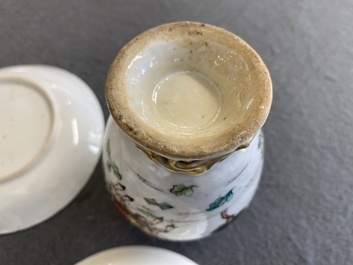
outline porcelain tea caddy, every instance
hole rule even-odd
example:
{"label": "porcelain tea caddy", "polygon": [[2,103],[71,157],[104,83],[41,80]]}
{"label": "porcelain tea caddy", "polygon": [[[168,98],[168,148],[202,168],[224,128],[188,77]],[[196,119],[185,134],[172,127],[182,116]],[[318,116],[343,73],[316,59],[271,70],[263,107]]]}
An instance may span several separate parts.
{"label": "porcelain tea caddy", "polygon": [[258,54],[244,41],[232,33],[215,26],[193,22],[177,22],[159,26],[148,30],[136,37],[123,47],[112,62],[106,81],[106,98],[110,113],[104,140],[103,157],[106,183],[118,209],[135,225],[147,233],[163,239],[179,241],[199,239],[210,235],[230,222],[250,203],[258,186],[263,165],[264,147],[264,137],[261,129],[269,113],[272,100],[272,86],[269,72]]}

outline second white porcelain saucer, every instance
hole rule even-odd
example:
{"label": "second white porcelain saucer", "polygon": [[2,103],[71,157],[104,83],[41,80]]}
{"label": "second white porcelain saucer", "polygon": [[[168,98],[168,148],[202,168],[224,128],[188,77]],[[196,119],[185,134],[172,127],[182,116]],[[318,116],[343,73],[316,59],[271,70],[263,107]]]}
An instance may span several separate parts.
{"label": "second white porcelain saucer", "polygon": [[11,233],[28,228],[45,220],[52,216],[67,205],[74,198],[87,182],[99,159],[101,153],[102,137],[104,130],[104,119],[101,107],[95,95],[87,85],[76,76],[64,70],[49,66],[31,65],[0,68],[0,234]]}
{"label": "second white porcelain saucer", "polygon": [[143,246],[127,246],[121,247],[114,248],[100,252],[89,257],[83,260],[76,264],[77,265],[142,265],[197,265],[196,263],[182,255],[172,251],[160,248],[155,247]]}

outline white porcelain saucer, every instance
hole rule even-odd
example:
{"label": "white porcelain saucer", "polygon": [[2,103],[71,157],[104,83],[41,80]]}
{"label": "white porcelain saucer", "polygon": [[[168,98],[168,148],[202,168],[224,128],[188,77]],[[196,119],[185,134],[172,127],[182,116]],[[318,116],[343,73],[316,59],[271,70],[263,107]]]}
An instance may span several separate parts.
{"label": "white porcelain saucer", "polygon": [[64,70],[50,66],[32,65],[6,67],[0,70],[0,234],[10,233],[25,229],[44,221],[66,206],[79,192],[87,182],[99,159],[101,153],[102,137],[104,130],[104,119],[101,107],[95,95],[83,81],[74,75]]}
{"label": "white porcelain saucer", "polygon": [[169,250],[154,247],[144,246],[127,246],[125,247],[120,247],[114,248],[100,252],[89,257],[83,260],[75,265],[142,265],[197,265],[196,263],[182,255]]}

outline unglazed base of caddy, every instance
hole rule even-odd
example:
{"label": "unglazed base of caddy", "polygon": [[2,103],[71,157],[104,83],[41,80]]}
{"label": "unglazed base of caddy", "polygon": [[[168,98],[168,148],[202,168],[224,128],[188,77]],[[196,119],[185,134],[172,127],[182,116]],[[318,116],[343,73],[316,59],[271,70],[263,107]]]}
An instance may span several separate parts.
{"label": "unglazed base of caddy", "polygon": [[248,147],[235,152],[222,161],[217,163],[204,174],[196,176],[180,173],[175,173],[164,169],[148,158],[146,154],[138,148],[135,144],[110,118],[108,122],[104,143],[103,159],[106,183],[118,207],[131,222],[148,234],[167,240],[182,241],[199,239],[210,235],[221,228],[235,218],[242,210],[248,206],[254,195],[259,182],[262,169],[264,148],[262,131],[258,132]]}

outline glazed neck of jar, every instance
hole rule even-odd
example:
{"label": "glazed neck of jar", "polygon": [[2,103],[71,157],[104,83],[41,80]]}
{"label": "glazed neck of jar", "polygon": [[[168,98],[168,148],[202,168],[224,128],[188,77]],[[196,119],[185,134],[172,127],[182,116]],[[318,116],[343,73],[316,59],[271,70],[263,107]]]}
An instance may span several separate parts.
{"label": "glazed neck of jar", "polygon": [[167,170],[172,172],[183,173],[194,176],[202,175],[208,170],[215,164],[222,161],[228,157],[228,156],[237,151],[246,148],[250,145],[251,141],[248,141],[243,145],[239,147],[235,150],[225,154],[215,157],[196,160],[179,160],[165,157],[147,149],[137,144],[135,145],[141,150],[153,161],[163,168]]}

